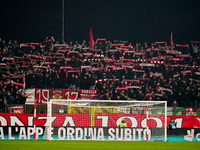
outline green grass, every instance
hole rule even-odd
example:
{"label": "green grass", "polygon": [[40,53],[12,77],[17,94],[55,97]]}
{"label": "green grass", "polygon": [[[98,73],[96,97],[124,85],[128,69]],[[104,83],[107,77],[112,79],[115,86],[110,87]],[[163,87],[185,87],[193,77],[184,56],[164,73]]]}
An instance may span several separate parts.
{"label": "green grass", "polygon": [[39,141],[19,140],[0,140],[0,150],[138,150],[188,150],[199,150],[200,148],[200,142],[158,142],[138,141]]}

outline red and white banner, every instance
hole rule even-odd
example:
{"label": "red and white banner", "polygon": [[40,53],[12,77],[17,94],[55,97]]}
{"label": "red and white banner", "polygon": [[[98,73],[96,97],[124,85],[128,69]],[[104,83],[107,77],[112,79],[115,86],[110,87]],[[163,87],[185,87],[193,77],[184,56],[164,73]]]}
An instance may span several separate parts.
{"label": "red and white banner", "polygon": [[156,73],[150,72],[150,77],[155,76],[156,77],[160,77],[164,75],[161,73]]}
{"label": "red and white banner", "polygon": [[37,102],[37,104],[43,104],[47,103],[50,99],[66,99],[77,100],[79,95],[79,91],[72,90],[66,89],[50,89],[36,88],[35,91],[35,98]]}
{"label": "red and white banner", "polygon": [[98,91],[95,89],[80,89],[80,99],[98,99]]}
{"label": "red and white banner", "polygon": [[172,93],[172,90],[168,88],[161,87],[160,86],[159,91],[168,91]]}
{"label": "red and white banner", "polygon": [[[62,126],[87,127],[91,126],[91,122],[96,127],[117,127],[122,119],[125,119],[126,124],[127,122],[127,127],[146,127],[146,115],[142,115],[113,113],[96,113],[93,121],[91,121],[90,116],[91,118],[91,114],[87,113],[82,114],[80,113],[66,114],[60,113],[62,114],[52,114],[52,125],[55,126]],[[33,114],[29,114],[7,113],[0,113],[0,126],[33,126]],[[172,118],[174,118],[176,123],[177,123],[177,128],[200,128],[200,116],[186,116],[180,115],[176,116],[168,116],[167,119],[167,126]],[[148,124],[149,127],[164,127],[164,116],[158,115],[149,115],[149,119]],[[46,114],[37,114],[36,117],[36,126],[47,126],[46,118]]]}
{"label": "red and white banner", "polygon": [[12,107],[8,107],[8,112],[11,113],[23,113],[23,106],[10,106]]}
{"label": "red and white banner", "polygon": [[35,89],[34,88],[32,89],[26,89],[25,92],[25,96],[27,97],[26,100],[26,104],[34,104],[35,96]]}
{"label": "red and white banner", "polygon": [[190,70],[184,70],[186,71],[181,71],[182,74],[192,73],[192,71]]}

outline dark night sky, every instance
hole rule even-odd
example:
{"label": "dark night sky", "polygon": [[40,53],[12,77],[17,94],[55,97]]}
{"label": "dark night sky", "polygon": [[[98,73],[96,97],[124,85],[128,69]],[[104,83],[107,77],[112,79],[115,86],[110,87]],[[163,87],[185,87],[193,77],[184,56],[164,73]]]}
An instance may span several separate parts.
{"label": "dark night sky", "polygon": [[[174,36],[174,41],[183,44],[192,40],[200,40],[200,0],[122,0],[65,0],[65,41],[74,40],[82,41],[83,39],[89,40],[89,29],[92,27],[94,39],[104,37],[110,40],[119,39],[134,42],[169,41],[170,35],[172,31]],[[43,42],[46,36],[54,36],[56,40],[61,40],[61,8],[62,0],[5,0],[1,1],[0,10],[1,17],[0,24],[0,36],[7,40],[12,39],[16,39],[21,42]]]}

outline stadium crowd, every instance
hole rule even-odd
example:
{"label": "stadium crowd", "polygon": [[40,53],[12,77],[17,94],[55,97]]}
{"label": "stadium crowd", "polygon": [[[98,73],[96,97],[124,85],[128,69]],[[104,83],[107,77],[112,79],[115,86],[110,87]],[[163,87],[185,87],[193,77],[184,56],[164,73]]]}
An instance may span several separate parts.
{"label": "stadium crowd", "polygon": [[198,41],[194,41],[189,45],[174,44],[168,47],[167,42],[155,42],[150,44],[144,43],[145,44],[137,43],[134,45],[125,41],[117,41],[111,42],[104,39],[97,39],[93,47],[89,48],[89,44],[85,40],[81,43],[77,42],[63,43],[56,42],[53,37],[48,38],[42,43],[20,43],[11,40],[7,42],[0,38],[0,106],[1,108],[10,104],[24,104],[26,98],[24,94],[24,89],[33,88],[54,88],[77,89],[98,89],[99,99],[110,100],[167,100],[169,106],[192,107],[199,107],[200,95],[200,49]]}

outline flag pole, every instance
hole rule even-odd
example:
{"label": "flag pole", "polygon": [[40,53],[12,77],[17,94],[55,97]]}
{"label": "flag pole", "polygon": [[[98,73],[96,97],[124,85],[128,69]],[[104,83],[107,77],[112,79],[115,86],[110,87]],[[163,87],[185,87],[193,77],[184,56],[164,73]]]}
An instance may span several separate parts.
{"label": "flag pole", "polygon": [[173,50],[173,32],[171,32],[170,41],[171,46],[171,50]]}
{"label": "flag pole", "polygon": [[35,141],[36,137],[35,135],[36,131],[35,133],[36,129],[36,112],[37,102],[35,98],[34,107],[34,116],[33,120],[34,130],[33,138]]}
{"label": "flag pole", "polygon": [[62,41],[64,44],[64,0],[62,0]]}
{"label": "flag pole", "polygon": [[146,112],[146,125],[147,133],[146,137],[147,135],[146,139],[147,141],[151,140],[149,138],[149,128],[148,124],[149,116],[149,110],[148,103],[147,101]]}

